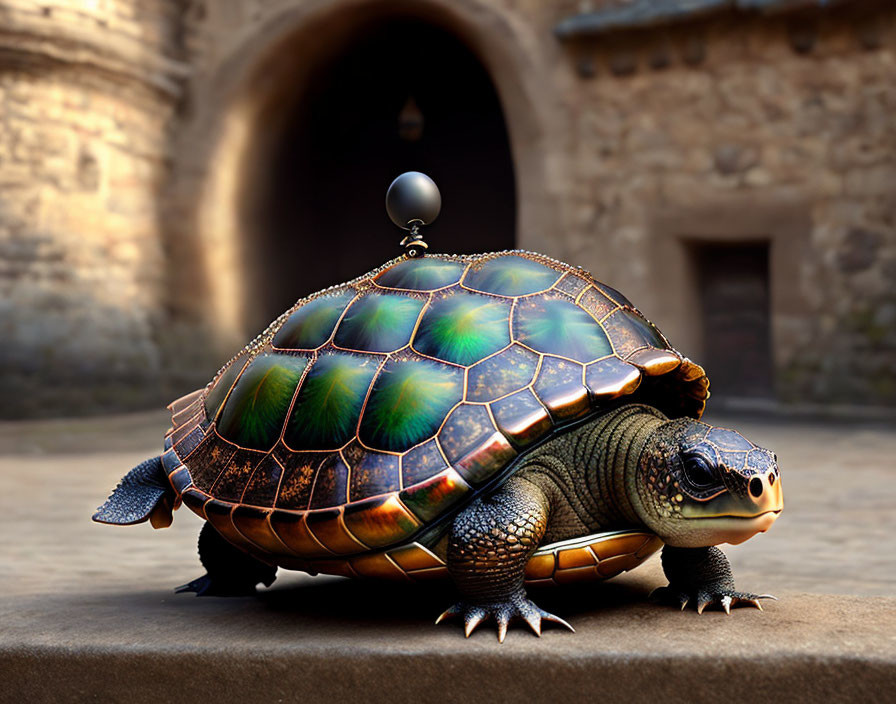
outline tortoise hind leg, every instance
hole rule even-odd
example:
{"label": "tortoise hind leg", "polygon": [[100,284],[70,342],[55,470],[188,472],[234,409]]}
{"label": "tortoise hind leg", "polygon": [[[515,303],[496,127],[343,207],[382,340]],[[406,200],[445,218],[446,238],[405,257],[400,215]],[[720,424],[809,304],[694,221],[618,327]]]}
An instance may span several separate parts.
{"label": "tortoise hind leg", "polygon": [[254,558],[227,542],[214,528],[210,523],[206,522],[199,535],[198,547],[200,560],[208,573],[188,583],[176,588],[176,593],[195,592],[197,596],[242,596],[255,595],[258,582],[268,587],[275,581],[277,568]]}
{"label": "tortoise hind leg", "polygon": [[526,480],[513,477],[494,493],[474,501],[454,519],[450,534],[447,559],[448,569],[463,599],[442,613],[437,623],[450,616],[463,617],[467,637],[483,621],[492,616],[497,623],[499,641],[503,642],[509,622],[515,618],[522,618],[540,636],[542,621],[556,622],[573,630],[565,621],[539,608],[527,598],[524,585],[524,574],[526,563],[544,535],[547,525],[548,501],[540,489]]}

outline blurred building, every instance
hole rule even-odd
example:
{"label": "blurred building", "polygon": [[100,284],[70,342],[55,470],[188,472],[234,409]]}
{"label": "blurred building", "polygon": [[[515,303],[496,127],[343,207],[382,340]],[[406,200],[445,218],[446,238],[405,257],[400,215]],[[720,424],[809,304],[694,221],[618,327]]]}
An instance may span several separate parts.
{"label": "blurred building", "polygon": [[629,296],[685,354],[707,366],[717,396],[793,403],[895,405],[896,393],[896,6],[886,0],[404,0],[0,0],[0,389],[2,416],[53,415],[144,407],[204,384],[237,349],[298,297],[358,274],[398,254],[399,233],[387,220],[382,201],[387,184],[404,169],[431,173],[443,191],[443,213],[427,237],[436,251],[478,251],[516,247],[537,250],[584,267]]}

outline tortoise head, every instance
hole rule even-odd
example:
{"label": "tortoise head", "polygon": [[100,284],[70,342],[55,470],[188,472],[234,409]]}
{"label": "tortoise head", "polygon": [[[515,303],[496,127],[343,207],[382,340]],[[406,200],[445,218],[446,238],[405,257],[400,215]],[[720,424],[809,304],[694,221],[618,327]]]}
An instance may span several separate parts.
{"label": "tortoise head", "polygon": [[757,446],[735,431],[688,419],[677,419],[663,424],[655,431],[642,452],[636,477],[639,513],[644,523],[669,545],[680,547],[701,547],[725,543],[738,544],[769,528],[783,509],[783,496],[776,456],[768,450]]}

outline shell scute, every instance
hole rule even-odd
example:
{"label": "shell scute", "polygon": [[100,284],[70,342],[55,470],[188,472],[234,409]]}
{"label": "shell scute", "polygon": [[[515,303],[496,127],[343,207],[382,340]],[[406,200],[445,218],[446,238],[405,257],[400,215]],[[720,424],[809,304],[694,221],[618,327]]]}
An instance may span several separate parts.
{"label": "shell scute", "polygon": [[513,254],[488,259],[481,263],[474,263],[464,278],[463,283],[465,287],[486,293],[514,297],[537,293],[551,288],[560,277],[562,273],[539,262]]}
{"label": "shell scute", "polygon": [[245,546],[247,543],[246,539],[238,532],[231,519],[231,513],[234,507],[233,503],[218,500],[213,498],[207,501],[203,507],[206,519],[210,522],[219,533],[225,537],[228,541],[240,546]]}
{"label": "shell scute", "polygon": [[206,436],[205,432],[201,427],[197,426],[185,433],[179,440],[175,440],[174,446],[175,450],[180,457],[185,458],[189,456],[200,444]]}
{"label": "shell scute", "polygon": [[349,500],[353,502],[386,493],[398,491],[401,487],[400,462],[398,455],[375,452],[370,452],[352,467],[349,490]]}
{"label": "shell scute", "polygon": [[273,506],[277,498],[280,481],[283,475],[283,467],[273,454],[267,454],[256,466],[241,495],[239,501],[244,497],[249,497],[247,502],[255,506],[267,507],[269,508]]}
{"label": "shell scute", "polygon": [[312,535],[323,545],[332,552],[338,554],[351,554],[363,551],[368,547],[347,530],[342,516],[343,508],[328,509],[311,511],[305,514],[305,522]]}
{"label": "shell scute", "polygon": [[473,402],[488,402],[514,392],[528,385],[534,378],[540,359],[538,354],[517,344],[513,344],[503,351],[471,367],[469,372],[466,399]]}
{"label": "shell scute", "polygon": [[334,552],[325,547],[312,533],[308,527],[306,515],[293,512],[274,510],[270,517],[270,522],[272,530],[278,539],[295,555],[311,558],[332,557]]}
{"label": "shell scute", "polygon": [[424,522],[433,520],[471,493],[472,488],[453,467],[445,470],[416,483],[401,492],[399,496],[403,504],[420,520]]}
{"label": "shell scute", "polygon": [[391,361],[386,364],[375,381],[360,423],[359,438],[367,447],[389,451],[402,452],[435,434],[449,410],[461,400],[463,394],[464,376],[463,370],[428,360]]}
{"label": "shell scute", "polygon": [[294,311],[286,320],[274,336],[272,342],[273,347],[283,349],[299,349],[310,350],[315,349],[326,343],[332,336],[337,323],[348,305],[355,297],[355,291],[350,289],[317,297]]}
{"label": "shell scute", "polygon": [[439,434],[439,441],[450,463],[466,481],[474,485],[480,485],[509,463],[517,454],[506,438],[494,425],[485,406],[461,405],[450,414]]}
{"label": "shell scute", "polygon": [[413,342],[413,347],[422,354],[468,367],[510,344],[509,320],[510,314],[509,302],[460,290],[435,299],[424,314]]}
{"label": "shell scute", "polygon": [[383,547],[396,543],[413,535],[421,525],[420,521],[408,510],[395,495],[367,499],[347,505],[344,512],[344,520],[346,529],[359,540],[370,547]]}
{"label": "shell scute", "polygon": [[233,455],[228,463],[219,475],[210,492],[216,497],[226,501],[239,502],[248,483],[257,465],[268,455],[264,452],[244,449],[239,449]]}
{"label": "shell scute", "polygon": [[353,439],[367,392],[382,361],[379,357],[340,352],[332,352],[319,355],[310,368],[299,391],[284,433],[284,442],[291,448],[297,450],[318,450],[337,449]]}
{"label": "shell scute", "polygon": [[309,505],[309,509],[319,509],[342,506],[348,501],[349,468],[338,454],[325,454],[323,460],[317,469]]}
{"label": "shell scute", "polygon": [[401,458],[402,476],[402,486],[409,487],[436,475],[448,467],[442,454],[439,450],[436,439],[432,439],[410,450]]}
{"label": "shell scute", "polygon": [[551,296],[526,298],[518,303],[514,312],[514,338],[528,347],[539,352],[572,358],[580,362],[587,363],[612,353],[612,348],[606,333],[593,317],[567,299]]}
{"label": "shell scute", "polygon": [[585,291],[579,298],[578,305],[582,308],[598,321],[602,321],[605,317],[620,307],[617,303],[609,298],[593,285]]}
{"label": "shell scute", "polygon": [[567,295],[575,301],[581,292],[589,286],[589,282],[581,277],[571,273],[567,273],[554,285],[554,289],[562,293]]}
{"label": "shell scute", "polygon": [[511,442],[519,448],[525,448],[546,435],[552,428],[551,416],[529,387],[489,404],[498,427]]}
{"label": "shell scute", "polygon": [[401,262],[381,273],[374,279],[377,285],[387,288],[422,291],[435,290],[458,283],[467,266],[457,261],[449,261],[432,257],[427,257],[422,260],[409,259]]}
{"label": "shell scute", "polygon": [[288,549],[283,542],[278,539],[267,523],[271,510],[244,505],[237,505],[231,513],[231,519],[236,529],[252,543],[265,552],[275,554]]}
{"label": "shell scute", "polygon": [[634,310],[635,306],[622,294],[617,290],[605,284],[596,281],[593,285],[606,296],[617,303],[620,306],[627,307]]}
{"label": "shell scute", "polygon": [[188,464],[193,482],[200,490],[209,491],[223,468],[228,464],[231,458],[238,448],[219,437],[216,433],[210,433],[187,459]]}
{"label": "shell scute", "polygon": [[217,416],[229,393],[234,383],[243,369],[249,357],[248,353],[244,352],[231,362],[213,382],[205,398],[204,405],[207,418],[214,420]]}
{"label": "shell scute", "polygon": [[304,510],[308,508],[314,481],[318,468],[326,455],[322,453],[288,453],[283,460],[278,462],[283,468],[281,474],[282,478],[276,496],[276,507],[281,509],[298,510]]}
{"label": "shell scute", "polygon": [[555,421],[559,423],[580,417],[591,411],[591,407],[588,390],[583,383],[584,370],[581,364],[556,357],[545,356],[533,388],[540,401],[548,409]]}
{"label": "shell scute", "polygon": [[266,451],[270,450],[279,439],[284,419],[296,388],[308,363],[306,357],[267,353],[255,358],[242,373],[225,404],[217,425],[218,431],[223,437],[242,447]]}
{"label": "shell scute", "polygon": [[627,357],[626,361],[641,369],[647,374],[651,376],[663,375],[674,370],[680,366],[682,362],[681,358],[678,354],[671,350],[664,350],[653,348],[645,348],[636,351]]}
{"label": "shell scute", "polygon": [[402,294],[380,293],[368,293],[352,303],[346,311],[335,333],[334,344],[343,349],[382,353],[394,352],[408,344],[426,300]]}
{"label": "shell scute", "polygon": [[611,339],[616,353],[621,357],[626,358],[637,350],[649,347],[656,347],[664,350],[668,345],[655,327],[634,311],[626,308],[620,308],[614,312],[603,321],[603,325]]}
{"label": "shell scute", "polygon": [[181,466],[169,475],[169,481],[177,494],[181,494],[192,485],[192,479],[188,470],[185,466]]}
{"label": "shell scute", "polygon": [[588,365],[585,371],[585,379],[586,385],[592,394],[598,399],[611,399],[621,395],[629,394],[635,391],[641,381],[641,373],[639,369],[627,363],[615,356],[611,356]]}

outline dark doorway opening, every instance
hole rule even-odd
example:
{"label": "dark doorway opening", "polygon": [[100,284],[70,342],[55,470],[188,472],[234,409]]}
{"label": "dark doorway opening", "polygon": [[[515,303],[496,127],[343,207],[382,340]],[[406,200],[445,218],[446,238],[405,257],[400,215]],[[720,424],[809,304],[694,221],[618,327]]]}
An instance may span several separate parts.
{"label": "dark doorway opening", "polygon": [[302,296],[359,275],[400,254],[401,232],[388,220],[384,206],[385,190],[394,177],[407,170],[424,171],[436,181],[442,193],[443,207],[437,222],[424,230],[432,252],[468,253],[513,248],[515,239],[516,192],[510,147],[501,105],[489,75],[471,51],[453,34],[416,20],[368,23],[316,70],[312,81],[303,90],[266,174],[269,181],[250,216],[258,223],[256,241],[251,244],[258,274],[253,290],[259,295],[255,324],[264,324]]}
{"label": "dark doorway opening", "polygon": [[770,321],[769,242],[743,243],[701,243],[693,245],[695,267],[697,274],[702,318],[705,359],[701,360],[711,381],[711,393],[725,397],[771,397],[773,392]]}

